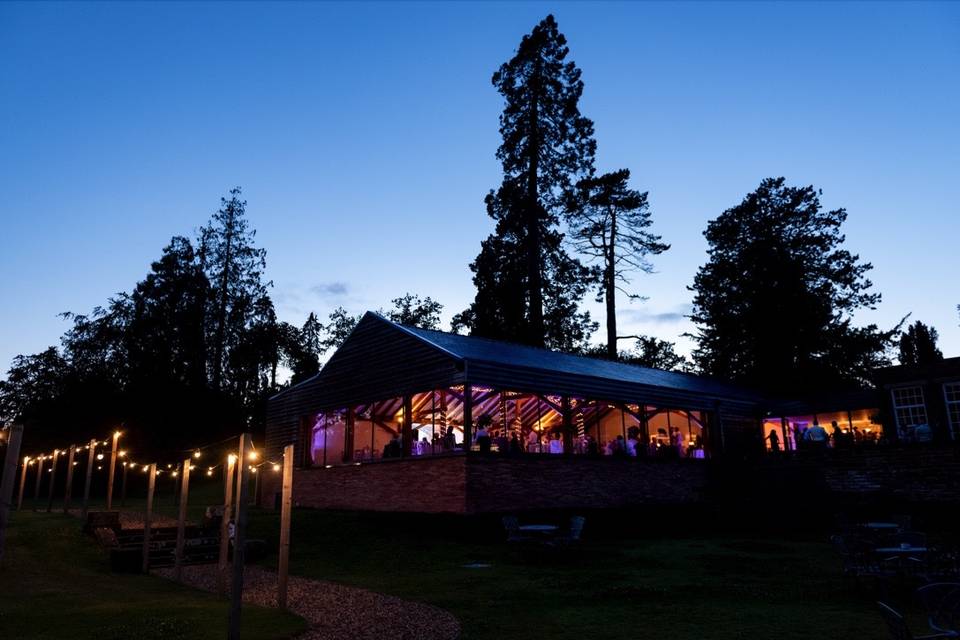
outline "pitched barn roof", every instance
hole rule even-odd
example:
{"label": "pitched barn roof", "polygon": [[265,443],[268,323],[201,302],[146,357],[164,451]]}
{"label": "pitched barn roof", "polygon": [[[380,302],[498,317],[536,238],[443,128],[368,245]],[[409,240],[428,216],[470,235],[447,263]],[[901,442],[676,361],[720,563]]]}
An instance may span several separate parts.
{"label": "pitched barn roof", "polygon": [[757,398],[757,393],[706,377],[563,353],[514,343],[401,325],[391,324],[458,359],[468,362],[481,362],[502,367],[561,372],[568,375],[604,379],[655,387],[661,387],[711,395],[739,398]]}

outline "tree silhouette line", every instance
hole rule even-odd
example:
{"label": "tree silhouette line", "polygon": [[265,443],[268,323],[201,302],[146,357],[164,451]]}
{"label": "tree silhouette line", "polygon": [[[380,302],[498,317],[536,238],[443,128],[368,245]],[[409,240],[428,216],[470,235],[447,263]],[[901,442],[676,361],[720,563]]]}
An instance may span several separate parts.
{"label": "tree silhouette line", "polygon": [[[548,16],[523,37],[514,55],[493,73],[492,84],[505,100],[500,120],[502,181],[485,196],[486,213],[497,223],[470,266],[476,291],[472,304],[452,318],[453,331],[664,369],[692,371],[742,383],[774,395],[796,396],[869,384],[869,371],[890,363],[896,346],[903,364],[922,364],[941,359],[936,330],[917,321],[902,333],[903,322],[889,329],[853,324],[856,312],[877,307],[881,299],[867,276],[872,266],[844,247],[845,209],[824,210],[814,186],[789,186],[783,177],[765,179],[737,205],[724,211],[707,226],[708,256],[691,285],[694,352],[691,361],[675,352],[675,343],[644,335],[619,335],[617,321],[619,299],[642,300],[634,277],[653,271],[652,258],[671,248],[654,230],[647,192],[632,188],[629,168],[597,173],[593,122],[579,111],[585,83],[553,16]],[[341,344],[360,318],[339,306],[323,322],[312,312],[300,327],[278,320],[265,279],[266,251],[257,245],[239,188],[234,188],[194,238],[174,236],[141,282],[85,315],[63,314],[72,324],[59,345],[37,354],[16,356],[0,388],[0,418],[28,422],[36,445],[126,422],[149,449],[164,452],[203,436],[235,433],[239,425],[262,430],[267,397],[320,371],[321,357]],[[380,313],[399,323],[439,330],[442,304],[407,292]],[[604,306],[605,342],[590,342],[599,325],[581,305],[590,293]]]}

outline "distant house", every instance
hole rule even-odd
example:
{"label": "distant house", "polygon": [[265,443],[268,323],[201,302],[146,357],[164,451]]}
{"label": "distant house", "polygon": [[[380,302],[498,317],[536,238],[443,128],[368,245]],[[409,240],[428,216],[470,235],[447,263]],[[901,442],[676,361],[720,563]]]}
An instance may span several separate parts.
{"label": "distant house", "polygon": [[934,440],[953,441],[960,439],[960,356],[925,365],[902,365],[882,369],[876,372],[875,380],[880,390],[888,428],[896,438],[903,440],[915,440],[918,425],[929,425]]}

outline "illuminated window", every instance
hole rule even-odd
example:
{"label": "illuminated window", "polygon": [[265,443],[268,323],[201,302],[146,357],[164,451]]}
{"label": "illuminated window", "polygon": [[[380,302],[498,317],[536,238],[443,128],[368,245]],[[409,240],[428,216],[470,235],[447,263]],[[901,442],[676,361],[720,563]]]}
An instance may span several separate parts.
{"label": "illuminated window", "polygon": [[922,387],[918,386],[896,388],[892,390],[892,395],[895,414],[898,430],[901,436],[912,430],[914,426],[927,423],[927,416]]}
{"label": "illuminated window", "polygon": [[952,382],[943,384],[945,400],[950,427],[951,438],[956,439],[960,434],[960,382]]}

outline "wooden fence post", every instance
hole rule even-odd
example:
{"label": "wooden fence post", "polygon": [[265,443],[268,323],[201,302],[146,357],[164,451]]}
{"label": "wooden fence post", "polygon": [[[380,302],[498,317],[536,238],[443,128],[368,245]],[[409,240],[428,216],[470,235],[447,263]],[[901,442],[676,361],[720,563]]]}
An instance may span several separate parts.
{"label": "wooden fence post", "polygon": [[123,507],[125,506],[125,502],[127,490],[127,478],[130,464],[127,460],[123,464],[122,476],[121,489],[121,493],[120,506]]}
{"label": "wooden fence post", "polygon": [[56,476],[57,464],[60,451],[55,448],[53,455],[51,478],[48,495],[48,500],[47,511],[48,513],[52,512]]}
{"label": "wooden fence post", "polygon": [[21,474],[21,479],[19,488],[17,509],[19,512],[22,508],[26,478],[30,460],[30,456],[25,456],[23,460],[23,468]]}
{"label": "wooden fence post", "polygon": [[114,479],[118,453],[118,442],[121,432],[116,430],[113,435],[107,488],[107,505],[106,507],[108,511],[112,510]]}
{"label": "wooden fence post", "polygon": [[225,468],[225,494],[223,514],[220,533],[221,537],[220,544],[218,566],[218,594],[222,597],[226,595],[226,574],[229,550],[229,525],[232,518],[234,474],[236,461],[235,455],[230,453]]}
{"label": "wooden fence post", "polygon": [[182,578],[182,570],[185,542],[185,527],[189,488],[189,481],[191,462],[191,458],[187,457],[183,462],[180,490],[180,497],[178,517],[174,572],[174,578],[179,582]]}
{"label": "wooden fence post", "polygon": [[0,566],[3,562],[6,529],[10,516],[10,510],[21,443],[23,428],[23,424],[13,424],[10,428],[9,436],[2,479],[0,479]]}
{"label": "wooden fence post", "polygon": [[68,451],[67,471],[63,509],[64,514],[68,514],[72,498],[72,483],[74,475],[74,468],[76,445],[71,445]]}
{"label": "wooden fence post", "polygon": [[282,610],[287,608],[287,595],[289,564],[290,531],[292,502],[293,458],[294,444],[289,444],[284,447],[282,479],[281,516],[280,543],[278,566],[278,605]]}
{"label": "wooden fence post", "polygon": [[252,451],[252,438],[250,433],[244,433],[241,438],[238,454],[237,469],[238,486],[237,491],[237,509],[234,540],[232,571],[231,596],[228,620],[228,640],[240,640],[240,623],[243,589],[245,546],[245,532],[247,524],[248,498],[248,473],[249,467],[246,461],[248,452]]}
{"label": "wooden fence post", "polygon": [[34,504],[34,511],[38,510],[39,493],[41,485],[45,455],[41,454],[37,459],[37,464],[38,468],[37,477],[35,483],[33,500]]}
{"label": "wooden fence post", "polygon": [[149,549],[151,533],[151,525],[155,487],[156,471],[156,464],[154,463],[148,466],[146,509],[144,516],[144,527],[142,569],[143,573],[147,573],[149,569]]}
{"label": "wooden fence post", "polygon": [[88,446],[89,451],[88,454],[84,493],[82,506],[81,519],[85,527],[89,509],[89,501],[93,468],[95,461],[95,456],[97,440],[92,438]]}

